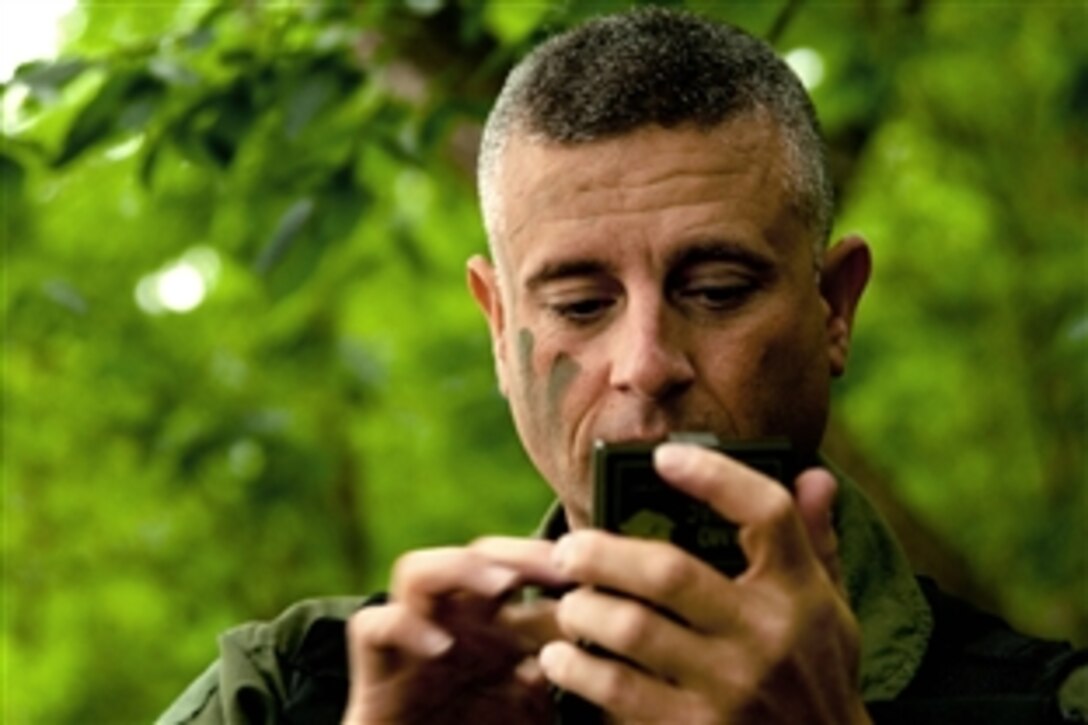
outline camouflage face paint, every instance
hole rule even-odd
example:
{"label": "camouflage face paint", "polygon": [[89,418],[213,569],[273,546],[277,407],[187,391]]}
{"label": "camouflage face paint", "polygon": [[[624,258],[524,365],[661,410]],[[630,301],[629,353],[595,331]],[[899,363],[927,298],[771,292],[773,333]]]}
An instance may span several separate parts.
{"label": "camouflage face paint", "polygon": [[561,416],[562,412],[562,401],[567,390],[582,369],[567,354],[559,353],[552,362],[545,387],[541,386],[534,373],[533,364],[533,355],[535,348],[535,339],[531,331],[523,328],[517,334],[517,349],[519,372],[530,419],[538,430],[558,435],[563,428]]}
{"label": "camouflage face paint", "polygon": [[524,328],[518,331],[517,344],[519,371],[522,379],[523,385],[528,386],[532,376],[532,358],[535,342],[532,332]]}
{"label": "camouflage face paint", "polygon": [[546,403],[547,419],[555,430],[561,430],[561,414],[562,400],[567,389],[580,372],[581,368],[574,360],[564,353],[560,353],[555,359],[549,374],[546,392]]}

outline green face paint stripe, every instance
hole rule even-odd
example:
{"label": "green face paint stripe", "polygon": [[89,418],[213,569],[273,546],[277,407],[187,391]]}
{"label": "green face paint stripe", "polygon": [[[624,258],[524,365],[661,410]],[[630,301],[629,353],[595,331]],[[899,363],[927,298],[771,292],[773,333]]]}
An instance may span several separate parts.
{"label": "green face paint stripe", "polygon": [[522,392],[522,397],[525,405],[526,421],[538,432],[547,430],[550,422],[545,417],[550,407],[545,400],[541,399],[543,392],[540,382],[534,374],[533,365],[533,356],[535,345],[535,339],[531,331],[525,327],[518,331],[517,342],[518,362]]}
{"label": "green face paint stripe", "polygon": [[524,328],[519,330],[517,339],[518,359],[519,367],[523,384],[528,384],[532,375],[532,358],[535,342],[532,332]]}
{"label": "green face paint stripe", "polygon": [[560,354],[555,360],[549,375],[546,391],[547,413],[549,421],[559,430],[562,398],[570,385],[581,371],[581,367],[572,359],[564,354]]}

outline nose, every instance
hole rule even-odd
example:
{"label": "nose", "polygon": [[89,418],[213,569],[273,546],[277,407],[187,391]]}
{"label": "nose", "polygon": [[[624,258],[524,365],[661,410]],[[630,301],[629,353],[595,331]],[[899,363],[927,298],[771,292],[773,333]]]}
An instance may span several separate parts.
{"label": "nose", "polygon": [[624,312],[613,340],[610,384],[616,389],[648,400],[657,401],[673,397],[687,388],[693,380],[695,370],[686,344],[682,321],[670,319],[668,309],[656,304],[641,306],[630,304]]}

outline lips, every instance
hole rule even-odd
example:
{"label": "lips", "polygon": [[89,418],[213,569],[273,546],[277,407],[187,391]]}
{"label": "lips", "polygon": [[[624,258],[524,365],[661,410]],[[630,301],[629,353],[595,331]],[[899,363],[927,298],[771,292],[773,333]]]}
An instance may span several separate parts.
{"label": "lips", "polygon": [[714,427],[709,425],[705,422],[691,425],[683,424],[678,424],[674,421],[661,424],[654,424],[610,425],[606,428],[595,431],[594,440],[602,440],[611,444],[636,444],[659,443],[674,438],[682,438],[716,432]]}
{"label": "lips", "polygon": [[653,429],[633,430],[629,428],[620,433],[601,433],[595,436],[593,440],[601,440],[610,444],[650,444],[663,442],[668,439],[672,431],[665,429]]}

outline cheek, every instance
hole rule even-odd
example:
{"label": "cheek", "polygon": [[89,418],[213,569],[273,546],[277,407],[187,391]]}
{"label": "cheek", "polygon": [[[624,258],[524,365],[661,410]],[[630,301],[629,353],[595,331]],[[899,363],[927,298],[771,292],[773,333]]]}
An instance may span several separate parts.
{"label": "cheek", "polygon": [[785,377],[805,378],[815,367],[826,366],[826,333],[824,319],[825,306],[815,287],[799,283],[789,286],[789,293],[780,296],[775,306],[761,327],[767,331],[763,340],[764,364],[778,368]]}
{"label": "cheek", "polygon": [[765,342],[761,366],[769,371],[783,389],[780,394],[790,395],[791,390],[799,392],[798,387],[807,387],[804,383],[816,375],[826,371],[826,357],[820,330],[813,316],[805,315],[786,316]]}
{"label": "cheek", "polygon": [[753,373],[759,381],[756,405],[761,408],[764,425],[775,434],[789,434],[799,446],[812,446],[814,431],[822,427],[827,405],[829,376],[825,342],[820,328],[813,318],[803,317],[779,326],[764,342],[757,370]]}
{"label": "cheek", "polygon": [[[563,428],[563,404],[568,392],[581,373],[581,367],[567,352],[551,351],[537,344],[533,333],[527,329],[521,329],[517,337],[517,362],[522,413],[525,423],[531,426],[537,434],[545,434],[549,437],[557,436]],[[537,373],[543,369],[546,373]]]}
{"label": "cheek", "polygon": [[809,316],[797,314],[790,309],[772,310],[746,321],[744,326],[731,330],[727,336],[715,338],[704,360],[708,361],[704,368],[719,401],[727,407],[743,434],[767,434],[767,427],[780,428],[794,413],[806,415],[800,411],[809,407],[811,397],[820,395],[819,376],[826,371],[826,359],[818,330]]}

